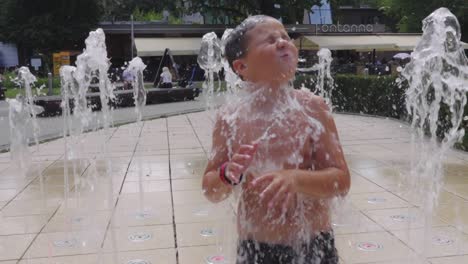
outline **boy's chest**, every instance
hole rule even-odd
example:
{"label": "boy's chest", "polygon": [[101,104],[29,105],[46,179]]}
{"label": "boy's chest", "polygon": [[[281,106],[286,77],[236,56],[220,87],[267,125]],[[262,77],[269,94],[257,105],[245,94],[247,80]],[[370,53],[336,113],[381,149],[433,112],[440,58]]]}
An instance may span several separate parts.
{"label": "boy's chest", "polygon": [[269,160],[285,166],[292,165],[302,164],[304,160],[311,155],[312,147],[312,140],[311,135],[314,129],[309,120],[303,113],[291,112],[279,118],[271,119],[252,118],[251,120],[238,120],[233,128],[233,133],[235,145],[233,145],[235,151],[241,144],[245,144],[258,143],[258,149],[256,154],[257,160]]}

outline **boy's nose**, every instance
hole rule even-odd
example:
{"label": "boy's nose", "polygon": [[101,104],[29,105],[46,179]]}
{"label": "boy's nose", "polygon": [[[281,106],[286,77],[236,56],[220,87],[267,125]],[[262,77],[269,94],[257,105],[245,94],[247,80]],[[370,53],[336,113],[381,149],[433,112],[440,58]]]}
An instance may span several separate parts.
{"label": "boy's nose", "polygon": [[281,38],[279,38],[277,42],[277,48],[281,49],[285,47],[287,43],[287,41]]}

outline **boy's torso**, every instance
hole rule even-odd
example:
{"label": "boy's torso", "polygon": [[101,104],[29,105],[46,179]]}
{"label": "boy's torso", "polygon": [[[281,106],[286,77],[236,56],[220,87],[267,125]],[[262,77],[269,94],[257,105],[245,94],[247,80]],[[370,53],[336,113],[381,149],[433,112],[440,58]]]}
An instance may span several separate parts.
{"label": "boy's torso", "polygon": [[283,208],[282,204],[277,204],[272,208],[268,208],[267,204],[272,197],[259,198],[259,194],[265,189],[266,185],[251,188],[247,188],[252,179],[268,172],[286,169],[314,169],[313,152],[314,139],[312,135],[318,130],[317,121],[321,121],[319,111],[314,111],[314,106],[299,92],[294,92],[295,99],[303,107],[288,107],[281,109],[272,115],[265,113],[259,115],[254,109],[238,110],[237,117],[230,125],[230,130],[233,154],[243,144],[249,144],[257,141],[259,145],[254,159],[247,173],[238,209],[238,226],[240,238],[256,240],[271,243],[287,244],[296,240],[304,232],[318,232],[330,229],[327,201],[310,198],[295,194],[293,208]]}

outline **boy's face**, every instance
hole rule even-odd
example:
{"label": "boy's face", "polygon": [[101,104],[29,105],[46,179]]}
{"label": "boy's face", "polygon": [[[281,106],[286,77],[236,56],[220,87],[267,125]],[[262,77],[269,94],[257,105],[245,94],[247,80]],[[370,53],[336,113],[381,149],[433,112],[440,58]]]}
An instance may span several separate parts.
{"label": "boy's face", "polygon": [[267,19],[257,25],[247,33],[247,55],[233,63],[234,67],[238,73],[242,75],[246,80],[257,83],[283,83],[288,81],[294,77],[298,61],[298,50],[292,42],[287,33],[283,25],[278,21],[274,19]]}

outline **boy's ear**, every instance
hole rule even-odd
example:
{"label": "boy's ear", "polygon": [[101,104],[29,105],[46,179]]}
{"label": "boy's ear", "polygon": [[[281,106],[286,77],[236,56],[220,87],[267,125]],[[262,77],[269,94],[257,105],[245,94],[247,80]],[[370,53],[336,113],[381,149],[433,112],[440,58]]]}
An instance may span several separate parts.
{"label": "boy's ear", "polygon": [[247,70],[247,66],[244,60],[242,59],[236,59],[238,60],[234,60],[232,64],[234,72],[238,74],[238,75],[242,77],[245,76],[245,71]]}

